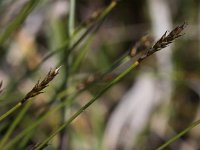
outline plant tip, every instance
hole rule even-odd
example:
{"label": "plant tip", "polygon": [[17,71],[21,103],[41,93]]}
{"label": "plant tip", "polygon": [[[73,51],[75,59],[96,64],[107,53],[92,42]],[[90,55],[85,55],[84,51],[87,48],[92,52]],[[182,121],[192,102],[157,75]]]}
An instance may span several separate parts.
{"label": "plant tip", "polygon": [[55,69],[55,73],[58,74],[60,70],[60,69],[62,66],[63,65],[60,66]]}

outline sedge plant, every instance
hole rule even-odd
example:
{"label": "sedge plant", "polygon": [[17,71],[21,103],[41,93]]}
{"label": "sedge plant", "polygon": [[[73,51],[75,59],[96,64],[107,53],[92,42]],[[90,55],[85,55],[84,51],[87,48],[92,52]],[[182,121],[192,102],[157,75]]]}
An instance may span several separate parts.
{"label": "sedge plant", "polygon": [[[49,72],[42,81],[38,81],[35,85],[16,105],[0,116],[0,124],[12,115],[18,112],[15,110],[20,110],[17,116],[12,123],[5,134],[0,141],[0,149],[5,150],[13,149],[17,143],[21,140],[19,147],[22,149],[26,147],[29,140],[34,133],[34,130],[52,114],[56,112],[60,112],[61,120],[57,129],[56,129],[43,140],[32,146],[30,149],[35,150],[40,150],[46,147],[54,137],[60,134],[60,138],[59,149],[63,150],[63,145],[64,135],[67,131],[65,129],[69,127],[73,121],[85,111],[104,94],[112,87],[119,82],[147,58],[156,52],[166,47],[176,39],[183,35],[182,33],[186,25],[185,23],[176,27],[170,32],[165,32],[161,38],[153,44],[152,38],[148,36],[143,37],[125,54],[110,66],[93,78],[84,80],[81,83],[81,88],[77,89],[75,84],[69,82],[75,75],[82,63],[94,38],[97,31],[103,22],[116,6],[120,2],[115,0],[111,1],[110,5],[102,10],[98,10],[86,21],[76,27],[75,22],[75,16],[76,0],[70,0],[70,8],[68,26],[68,38],[66,38],[60,47],[47,54],[36,67],[31,70],[26,70],[21,76],[19,80],[11,84],[10,85],[7,94],[8,95],[27,77],[33,75],[41,66],[45,61],[54,56],[59,54],[63,54],[59,61],[57,66],[63,65],[62,69],[65,73],[63,82],[59,85],[56,91],[42,112],[38,114],[34,122],[28,126],[12,139],[9,139],[14,131],[34,102],[29,99],[43,93],[43,91],[49,84],[59,73],[60,67],[49,71]],[[40,1],[34,1],[30,0],[24,7],[14,20],[9,25],[5,31],[0,35],[0,46],[4,45],[7,40],[16,29],[20,27],[20,26],[39,3]],[[96,86],[97,84],[102,82],[106,83],[103,87],[98,90],[88,102],[79,109],[72,115],[65,119],[65,110],[71,107],[81,93]],[[158,150],[162,150],[196,126],[199,125],[200,121],[197,121],[180,133],[159,147]],[[0,82],[0,95],[2,91],[2,82]],[[55,99],[59,99],[61,101],[55,101]]]}

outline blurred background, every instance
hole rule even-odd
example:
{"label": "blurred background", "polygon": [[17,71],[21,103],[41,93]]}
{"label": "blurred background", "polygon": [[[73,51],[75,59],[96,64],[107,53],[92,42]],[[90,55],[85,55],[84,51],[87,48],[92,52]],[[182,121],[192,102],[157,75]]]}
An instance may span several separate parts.
{"label": "blurred background", "polygon": [[[52,150],[56,149],[63,150],[144,150],[155,149],[172,137],[187,127],[193,122],[200,118],[200,111],[199,107],[200,95],[200,0],[120,0],[109,14],[98,23],[98,14],[110,5],[110,0],[9,0],[0,0],[0,7],[0,78],[3,82],[3,91],[0,96],[0,114],[4,113],[21,99],[34,86],[38,79],[42,79],[50,69],[62,65],[60,73],[43,94],[38,96],[29,102],[22,108],[10,116],[0,124],[0,139],[4,139],[9,130],[12,131],[3,144],[11,146],[7,149],[13,149],[17,150],[28,149],[46,138],[84,104],[95,95],[102,86],[106,85],[103,81],[79,94],[71,97],[78,90],[83,88],[99,74],[110,66],[125,53],[144,35],[152,35],[156,41],[167,31],[171,30],[177,25],[187,22],[188,26],[184,32],[185,34],[168,47],[148,58],[143,62],[121,82],[113,87],[63,131],[53,139],[45,149]],[[200,127],[196,127],[166,149],[173,150],[195,150],[200,149]],[[56,111],[51,111],[64,101],[69,102],[67,105]],[[37,123],[40,118],[48,112],[52,113]],[[78,41],[85,32],[89,31],[82,41]],[[73,49],[72,54],[68,57],[68,49]],[[18,122],[14,125],[16,118],[20,118]],[[88,30],[95,25],[92,31]],[[13,131],[9,128],[13,125]]]}

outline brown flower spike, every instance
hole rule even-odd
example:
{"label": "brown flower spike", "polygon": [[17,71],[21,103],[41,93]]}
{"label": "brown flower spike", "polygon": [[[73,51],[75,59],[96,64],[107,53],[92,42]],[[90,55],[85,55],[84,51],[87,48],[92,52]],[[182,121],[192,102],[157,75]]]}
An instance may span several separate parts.
{"label": "brown flower spike", "polygon": [[170,34],[166,34],[169,32],[166,31],[162,37],[152,46],[153,47],[149,49],[146,54],[141,57],[138,61],[141,61],[147,57],[151,55],[157,51],[158,51],[166,47],[170,44],[177,38],[183,35],[182,32],[186,27],[187,25],[188,24],[184,23],[183,24],[178,26],[175,28],[170,32],[168,33]]}
{"label": "brown flower spike", "polygon": [[29,99],[36,96],[37,95],[41,94],[42,93],[44,92],[42,90],[46,88],[48,86],[49,82],[53,80],[58,73],[59,73],[60,67],[59,67],[54,70],[50,70],[46,76],[41,82],[39,81],[38,81],[31,91],[27,93],[25,97],[21,102],[23,103],[27,101]]}

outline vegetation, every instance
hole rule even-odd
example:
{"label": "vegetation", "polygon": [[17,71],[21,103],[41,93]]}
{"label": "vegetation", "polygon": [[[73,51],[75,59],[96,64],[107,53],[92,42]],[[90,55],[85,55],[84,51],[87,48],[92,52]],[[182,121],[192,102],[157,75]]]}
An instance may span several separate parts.
{"label": "vegetation", "polygon": [[[148,35],[144,35],[147,29],[143,28],[141,34],[131,37],[131,41],[122,40],[120,44],[113,44],[109,41],[117,35],[116,39],[123,35],[120,29],[115,32],[109,33],[107,26],[117,23],[111,18],[119,8],[121,13],[120,7],[132,2],[112,0],[104,6],[95,10],[87,16],[86,12],[78,14],[79,10],[83,12],[84,1],[77,1],[73,0],[52,2],[35,0],[17,1],[10,0],[0,2],[0,10],[4,16],[2,18],[0,40],[0,58],[1,62],[0,79],[0,104],[1,108],[0,113],[0,150],[7,150],[12,149],[21,150],[26,149],[30,150],[53,149],[65,150],[68,149],[106,149],[105,143],[110,143],[104,141],[107,121],[112,118],[111,114],[118,104],[120,105],[119,100],[122,96],[130,87],[130,82],[134,82],[140,75],[143,65],[147,67],[156,68],[155,56],[153,54],[167,47],[182,36],[187,25],[183,23],[174,27],[171,31],[167,31],[157,40],[153,40],[152,36]],[[169,147],[172,149],[178,147],[170,145],[179,139],[186,137],[189,131],[199,125],[200,121],[193,122],[194,116],[198,111],[192,112],[195,107],[191,107],[185,114],[190,120],[185,119],[178,109],[172,107],[166,113],[170,112],[172,116],[169,121],[174,132],[163,139],[158,138],[152,142],[147,142],[154,139],[151,134],[151,123],[148,123],[140,134],[136,136],[136,144],[130,148],[137,149],[154,149],[161,150]],[[182,88],[176,88],[182,91],[190,92],[195,95],[192,100],[194,106],[198,100],[198,97],[190,91],[182,87],[184,78],[180,71],[174,71],[175,76],[181,77],[173,82]],[[151,117],[157,113],[167,105],[161,104],[156,104]],[[178,116],[183,117],[184,124],[180,125],[176,118]],[[181,59],[178,57],[175,63],[178,67],[182,66]],[[114,148],[118,149],[126,149],[119,141],[119,145]],[[185,105],[185,101],[178,103],[174,106]],[[133,139],[123,136],[128,142]],[[181,92],[177,92],[177,101]],[[106,37],[104,41],[100,41],[102,37]],[[86,19],[80,19],[82,14]],[[174,57],[179,54],[176,50]],[[136,68],[139,64],[142,68]],[[142,90],[140,94],[146,94]],[[42,80],[39,77],[45,76]],[[188,96],[184,96],[183,101]],[[176,98],[176,92],[173,96]],[[9,10],[10,14],[6,15]]]}

